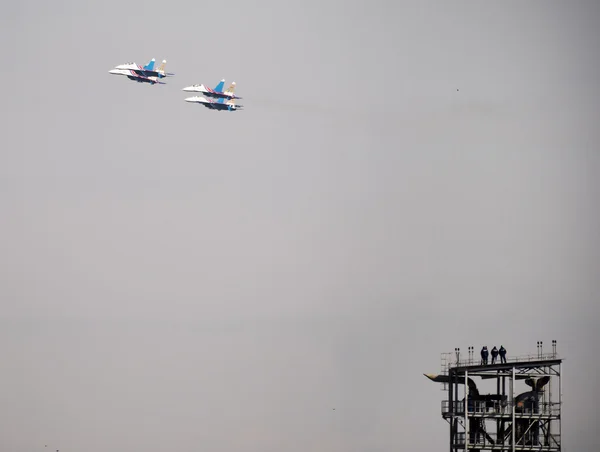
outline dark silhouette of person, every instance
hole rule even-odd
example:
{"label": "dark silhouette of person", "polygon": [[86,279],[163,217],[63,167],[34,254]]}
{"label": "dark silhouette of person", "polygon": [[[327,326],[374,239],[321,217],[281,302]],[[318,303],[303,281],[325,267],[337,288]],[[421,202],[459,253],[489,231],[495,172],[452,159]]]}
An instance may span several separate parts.
{"label": "dark silhouette of person", "polygon": [[483,365],[487,365],[488,363],[488,351],[487,346],[483,346],[482,350],[481,351],[481,359],[482,357],[481,364]]}
{"label": "dark silhouette of person", "polygon": [[499,352],[500,358],[502,363],[506,363],[506,349],[505,349],[502,344],[499,350]]}
{"label": "dark silhouette of person", "polygon": [[491,351],[492,359],[492,364],[495,364],[497,358],[499,353],[495,345]]}

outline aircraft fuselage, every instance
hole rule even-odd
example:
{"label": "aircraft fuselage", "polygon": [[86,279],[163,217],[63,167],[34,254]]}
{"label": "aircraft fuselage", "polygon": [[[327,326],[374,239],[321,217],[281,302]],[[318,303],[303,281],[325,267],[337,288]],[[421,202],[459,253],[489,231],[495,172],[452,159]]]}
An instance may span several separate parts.
{"label": "aircraft fuselage", "polygon": [[233,101],[225,102],[214,101],[214,100],[203,98],[205,97],[194,96],[196,97],[192,97],[184,99],[186,102],[197,103],[202,105],[207,108],[219,111],[226,110],[231,111],[235,111],[243,108],[243,106],[235,104]]}
{"label": "aircraft fuselage", "polygon": [[[148,83],[150,84],[163,83],[158,81],[159,77],[145,75],[139,74],[143,71],[136,71],[129,69],[114,69],[108,72],[114,75],[122,75],[127,77],[131,80],[141,83]],[[145,72],[151,72],[150,70]]]}

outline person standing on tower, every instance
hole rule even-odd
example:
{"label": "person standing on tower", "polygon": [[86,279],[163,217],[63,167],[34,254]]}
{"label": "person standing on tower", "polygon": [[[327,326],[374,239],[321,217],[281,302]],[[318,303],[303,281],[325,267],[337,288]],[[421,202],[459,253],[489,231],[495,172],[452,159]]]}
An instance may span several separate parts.
{"label": "person standing on tower", "polygon": [[488,357],[489,353],[487,347],[488,346],[483,346],[482,350],[481,351],[481,355],[482,359],[481,364],[483,365],[487,365],[488,363]]}
{"label": "person standing on tower", "polygon": [[492,364],[495,364],[496,360],[498,356],[498,350],[495,345],[491,351],[492,359]]}
{"label": "person standing on tower", "polygon": [[505,349],[502,344],[499,350],[499,352],[500,358],[502,363],[506,363],[506,349]]}

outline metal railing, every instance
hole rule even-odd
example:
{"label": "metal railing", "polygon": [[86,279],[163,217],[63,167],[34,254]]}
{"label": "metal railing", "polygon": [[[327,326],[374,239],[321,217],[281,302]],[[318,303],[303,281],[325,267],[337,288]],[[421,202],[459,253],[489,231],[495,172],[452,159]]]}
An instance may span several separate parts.
{"label": "metal railing", "polygon": [[[559,433],[546,436],[540,433],[532,432],[527,432],[515,441],[515,445],[518,446],[518,450],[560,450],[561,441]],[[495,433],[488,433],[480,431],[478,432],[469,432],[469,447],[475,447],[483,449],[487,448],[492,449],[498,447],[498,445],[510,445],[512,442],[510,437],[500,437]],[[464,447],[467,438],[465,432],[456,432],[454,438],[453,447]]]}
{"label": "metal railing", "polygon": [[[519,438],[516,439],[515,444],[521,448],[527,449],[535,446],[535,450],[556,450],[560,448],[561,440],[560,434],[544,435],[543,433],[534,431],[528,431]],[[500,444],[508,445],[511,444],[511,437],[501,436],[496,433],[487,433],[483,431],[476,431],[474,432],[469,432],[469,447],[474,446],[481,448],[496,446]],[[462,432],[457,432],[454,437],[453,446],[464,447],[466,440],[466,433]]]}
{"label": "metal railing", "polygon": [[[478,415],[512,415],[513,403],[507,400],[472,400],[468,402],[468,413]],[[515,407],[515,414],[521,418],[525,416],[553,416],[555,417],[560,415],[560,404],[556,402],[543,402],[541,401],[537,403],[537,407],[533,406],[527,407]],[[455,414],[453,415],[464,416],[465,410],[465,405],[464,401],[453,401],[451,407],[449,399],[441,401],[441,409],[442,415]]]}
{"label": "metal railing", "polygon": [[[474,354],[461,355],[460,352],[450,352],[448,353],[443,353],[445,359],[442,359],[442,373],[446,375],[449,367],[462,367],[479,365],[483,365],[481,357]],[[560,356],[555,351],[550,353],[540,353],[506,357],[506,363],[519,363],[549,360],[555,360]],[[499,364],[503,363],[499,355],[494,364]],[[491,352],[488,357],[488,365],[492,365]]]}

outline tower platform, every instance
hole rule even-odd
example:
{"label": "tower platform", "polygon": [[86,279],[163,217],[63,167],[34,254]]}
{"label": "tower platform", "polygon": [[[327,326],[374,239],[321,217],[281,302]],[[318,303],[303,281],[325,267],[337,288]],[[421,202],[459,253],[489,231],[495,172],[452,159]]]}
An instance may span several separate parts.
{"label": "tower platform", "polygon": [[[538,354],[515,357],[500,363],[486,364],[473,359],[473,347],[469,347],[468,357],[461,360],[459,348],[453,353],[443,353],[441,374],[424,374],[430,380],[440,383],[447,397],[441,404],[441,415],[450,425],[449,451],[470,450],[474,452],[487,450],[502,451],[534,450],[539,451],[561,451],[562,359],[556,354],[556,342],[553,340],[553,353],[542,355],[538,341]],[[480,386],[487,386],[491,391],[484,393]]]}

